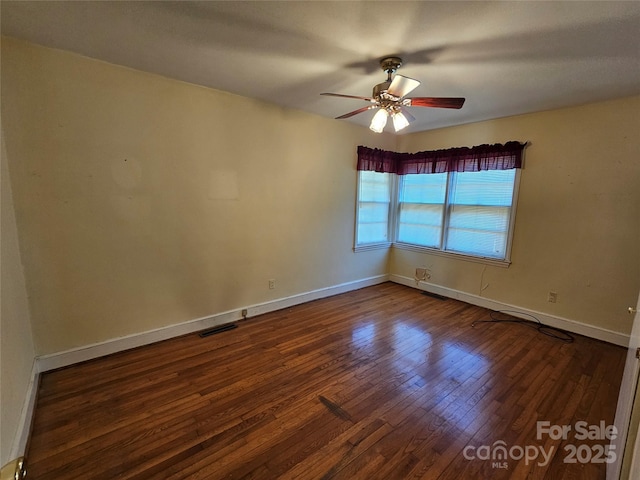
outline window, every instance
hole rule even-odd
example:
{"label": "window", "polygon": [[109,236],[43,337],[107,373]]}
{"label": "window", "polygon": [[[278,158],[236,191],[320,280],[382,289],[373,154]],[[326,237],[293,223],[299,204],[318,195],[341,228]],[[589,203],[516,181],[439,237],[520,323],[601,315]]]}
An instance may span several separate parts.
{"label": "window", "polygon": [[512,208],[516,178],[516,169],[511,170],[489,170],[477,172],[459,172],[413,175],[403,175],[399,177],[398,212],[397,229],[395,239],[396,243],[436,249],[443,251],[506,261],[512,215]]}
{"label": "window", "polygon": [[389,225],[392,183],[390,174],[371,171],[359,171],[358,182],[358,197],[356,231],[356,247],[386,244],[390,243],[389,232]]}
{"label": "window", "polygon": [[512,205],[516,175],[516,170],[505,170],[470,172],[456,172],[437,174],[402,175],[399,180],[398,210],[396,242],[446,251],[482,257],[505,259],[509,237]]}
{"label": "window", "polygon": [[400,181],[398,217],[397,241],[399,242],[429,247],[439,248],[441,244],[443,218],[447,180],[447,173],[442,174],[427,174],[403,175]]}
{"label": "window", "polygon": [[515,169],[504,170],[452,173],[447,209],[448,225],[445,246],[445,250],[478,256],[505,259],[508,240],[515,181]]}
{"label": "window", "polygon": [[487,262],[508,263],[515,212],[515,203],[523,153],[526,143],[511,141],[504,144],[485,145],[409,153],[399,153],[358,146],[358,198],[355,247],[392,244],[402,248],[423,249],[444,254],[460,254],[482,259]]}

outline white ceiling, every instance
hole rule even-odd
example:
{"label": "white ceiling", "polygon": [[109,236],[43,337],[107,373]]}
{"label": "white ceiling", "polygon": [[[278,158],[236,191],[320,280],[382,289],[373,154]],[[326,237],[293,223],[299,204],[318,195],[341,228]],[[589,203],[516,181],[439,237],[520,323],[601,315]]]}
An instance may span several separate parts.
{"label": "white ceiling", "polygon": [[[406,61],[399,73],[423,81],[409,96],[461,96],[467,99],[462,110],[410,108],[416,120],[406,131],[411,132],[640,94],[640,1],[555,1],[483,2],[317,1],[283,2],[259,1],[158,2],[152,1],[52,1],[45,2],[1,0],[1,33],[115,63],[333,118],[367,104],[358,100],[320,97],[321,91],[370,96],[373,85],[386,80],[377,59],[396,53]],[[368,125],[374,112],[365,112],[346,121]]]}

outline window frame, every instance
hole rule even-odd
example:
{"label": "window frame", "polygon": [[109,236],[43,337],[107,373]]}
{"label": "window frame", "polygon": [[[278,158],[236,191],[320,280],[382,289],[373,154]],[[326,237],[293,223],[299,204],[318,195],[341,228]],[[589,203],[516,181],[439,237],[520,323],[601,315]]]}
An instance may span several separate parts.
{"label": "window frame", "polygon": [[360,251],[390,247],[422,253],[425,253],[495,266],[508,267],[511,263],[511,257],[521,177],[521,168],[515,168],[512,201],[510,207],[504,259],[500,258],[462,253],[444,249],[445,241],[449,226],[450,214],[450,193],[455,172],[448,172],[442,216],[442,226],[440,234],[440,244],[438,248],[424,246],[398,241],[401,202],[399,200],[401,175],[389,173],[390,177],[390,203],[388,225],[388,242],[365,244],[357,244],[359,220],[358,216],[360,200],[360,171],[357,172],[356,208],[355,223],[354,251]]}

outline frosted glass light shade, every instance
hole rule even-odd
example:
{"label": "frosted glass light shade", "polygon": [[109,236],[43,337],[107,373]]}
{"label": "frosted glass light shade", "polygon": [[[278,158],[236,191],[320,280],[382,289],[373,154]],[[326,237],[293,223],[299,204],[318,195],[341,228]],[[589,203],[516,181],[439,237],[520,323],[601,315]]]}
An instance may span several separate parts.
{"label": "frosted glass light shade", "polygon": [[369,128],[373,131],[377,133],[381,133],[386,125],[389,113],[386,110],[381,108],[373,117]]}
{"label": "frosted glass light shade", "polygon": [[400,112],[396,113],[392,116],[392,117],[395,130],[397,132],[401,130],[409,125],[409,122],[405,116]]}

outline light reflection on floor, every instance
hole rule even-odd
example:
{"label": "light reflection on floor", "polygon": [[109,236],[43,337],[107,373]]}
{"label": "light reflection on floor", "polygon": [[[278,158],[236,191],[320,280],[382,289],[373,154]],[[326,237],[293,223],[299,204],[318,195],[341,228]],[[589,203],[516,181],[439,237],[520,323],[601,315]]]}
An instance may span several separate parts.
{"label": "light reflection on floor", "polygon": [[[352,332],[351,342],[354,349],[365,355],[373,354],[372,360],[377,364],[375,368],[381,376],[400,376],[408,379],[399,387],[408,392],[418,389],[424,391],[425,398],[436,396],[443,399],[452,393],[464,384],[478,379],[488,372],[491,364],[483,355],[461,343],[441,340],[434,342],[432,336],[425,327],[408,322],[396,321],[389,325],[382,323],[377,319],[368,319],[359,324]],[[447,417],[446,401],[434,409],[434,413]],[[386,335],[379,329],[388,329],[392,330],[392,335]]]}
{"label": "light reflection on floor", "polygon": [[429,351],[429,348],[432,342],[431,337],[426,331],[414,325],[407,324],[403,322],[399,322],[393,325],[393,339],[394,343],[393,348],[395,352],[393,356],[393,367],[400,373],[420,373],[416,371],[425,361],[425,353]]}
{"label": "light reflection on floor", "polygon": [[[408,394],[415,395],[416,401],[422,404],[430,413],[425,419],[427,422],[442,421],[457,423],[463,421],[459,412],[464,411],[456,400],[456,392],[471,382],[477,382],[480,394],[487,386],[480,379],[490,370],[490,363],[483,355],[473,351],[465,345],[458,342],[442,341],[434,341],[428,331],[418,325],[399,322],[393,325],[393,353],[390,364],[393,375],[404,375],[410,380],[402,384],[402,390]],[[481,394],[474,405],[468,404],[465,416],[467,420],[482,414]]]}
{"label": "light reflection on floor", "polygon": [[425,363],[425,355],[429,352],[431,345],[431,336],[419,327],[402,322],[399,322],[393,325],[393,349],[395,353],[392,358],[394,370],[398,373],[412,374],[422,376],[421,370]]}
{"label": "light reflection on floor", "polygon": [[433,376],[433,369],[451,371],[450,364],[470,364],[476,370],[476,374],[485,372],[488,366],[487,359],[482,355],[467,348],[464,344],[446,341],[433,342],[430,334],[423,328],[415,325],[399,322],[393,325],[393,331],[394,367],[401,372],[422,370],[427,369],[425,373],[429,373]]}
{"label": "light reflection on floor", "polygon": [[370,321],[355,328],[352,333],[352,344],[357,348],[363,348],[370,347],[373,345],[376,333],[376,325],[374,321]]}

